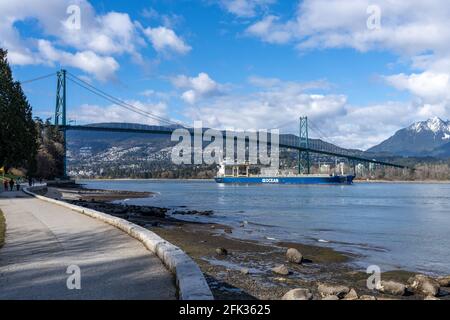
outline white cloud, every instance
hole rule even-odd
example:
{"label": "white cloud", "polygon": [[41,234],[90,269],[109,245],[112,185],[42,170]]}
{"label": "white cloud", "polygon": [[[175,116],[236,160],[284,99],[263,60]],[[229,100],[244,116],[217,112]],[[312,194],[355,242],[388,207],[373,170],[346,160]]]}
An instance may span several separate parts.
{"label": "white cloud", "polygon": [[66,20],[68,16],[65,11],[59,11],[56,17],[52,18],[45,16],[40,18],[45,24],[49,20],[56,20],[60,23],[54,22],[48,27],[44,29],[45,33],[58,38],[58,44],[71,47],[77,50],[90,50],[99,54],[110,55],[127,53],[131,55],[138,55],[138,49],[145,45],[145,41],[139,34],[137,22],[133,22],[127,13],[113,12],[115,11],[108,12],[103,15],[97,14],[90,4],[86,1],[82,1],[80,4],[81,9],[80,14],[80,29],[68,27]]}
{"label": "white cloud", "polygon": [[197,77],[189,77],[184,75],[180,75],[172,79],[173,85],[181,89],[188,89],[183,92],[181,98],[188,103],[192,104],[196,103],[199,99],[204,98],[222,95],[224,92],[224,86],[211,79],[208,73],[199,73]]}
{"label": "white cloud", "polygon": [[173,51],[180,54],[184,54],[188,53],[191,49],[191,47],[185,43],[182,39],[177,36],[174,31],[168,28],[164,27],[150,28],[150,27],[144,30],[144,32],[147,36],[151,42],[155,50],[159,52]]}
{"label": "white cloud", "polygon": [[171,93],[167,92],[160,91],[156,91],[151,89],[148,89],[143,91],[139,94],[150,99],[151,98],[155,98],[166,101],[170,99],[172,95]]}
{"label": "white cloud", "polygon": [[[19,1],[0,1],[0,46],[8,49],[10,62],[17,65],[54,64],[52,63],[75,67],[87,72],[101,80],[110,79],[119,68],[117,56],[128,54],[134,62],[142,62],[143,58],[139,50],[147,46],[146,35],[142,33],[145,30],[139,22],[133,21],[127,13],[116,12],[112,11],[101,14],[96,13],[92,5],[86,0],[47,0],[44,6],[40,1],[31,0],[23,0]],[[147,30],[152,34],[151,43],[156,50],[169,49],[186,53],[191,48],[179,39],[172,30],[161,27]],[[17,22],[30,21],[34,23],[37,36],[27,38],[22,35],[17,27]],[[71,5],[77,5],[80,9],[80,29],[72,28],[68,20],[72,13],[67,13],[67,8]]]}
{"label": "white cloud", "polygon": [[66,66],[74,67],[96,76],[100,80],[104,81],[113,77],[115,73],[119,68],[119,65],[115,59],[111,57],[106,57],[100,56],[91,51],[85,51],[77,52],[74,54],[56,49],[52,45],[48,40],[38,40],[38,51],[42,59],[51,64],[56,63]]}
{"label": "white cloud", "polygon": [[[83,49],[85,44],[87,48],[99,53],[108,54],[118,53],[119,54],[126,52],[131,53],[136,53],[136,47],[143,44],[142,39],[137,35],[137,31],[134,24],[128,15],[124,13],[110,12],[97,18],[98,26],[92,30],[84,30],[76,34],[79,35],[84,35],[88,39],[83,39],[83,37],[71,37],[68,42],[71,43],[77,47]],[[90,34],[89,37],[85,35]]]}
{"label": "white cloud", "polygon": [[323,121],[321,128],[334,143],[349,148],[357,148],[365,150],[377,144],[393,135],[393,133],[400,129],[409,125],[417,120],[417,115],[422,106],[407,102],[407,103],[388,101],[384,103],[359,106],[347,105],[345,113],[337,117],[329,119]]}
{"label": "white cloud", "polygon": [[[332,48],[351,48],[363,52],[371,50],[378,51],[389,51],[397,54],[403,61],[410,62],[411,72],[385,76],[386,83],[399,90],[407,90],[413,97],[412,102],[407,104],[415,106],[408,111],[413,112],[411,120],[436,115],[446,118],[450,117],[450,29],[447,24],[450,19],[450,7],[447,0],[430,0],[425,2],[419,0],[401,1],[379,0],[375,2],[368,0],[305,0],[299,2],[297,10],[292,17],[284,20],[274,15],[267,15],[251,25],[246,30],[247,35],[256,37],[267,43],[278,44],[291,44],[301,51],[308,50]],[[370,14],[367,10],[370,5],[377,5],[381,11],[380,29],[373,29],[366,27]],[[390,108],[396,103],[388,101],[385,108]],[[405,123],[397,120],[397,126]],[[366,111],[373,110],[359,107]]]}
{"label": "white cloud", "polygon": [[436,73],[427,71],[419,74],[414,73],[409,75],[401,74],[394,75],[385,77],[386,79],[391,85],[400,90],[407,90],[416,96],[427,102],[431,102],[435,103],[441,101],[450,99],[450,75],[447,73]]}
{"label": "white cloud", "polygon": [[163,24],[163,26],[168,28],[173,29],[178,25],[182,23],[184,20],[183,16],[171,13],[172,14],[164,14],[159,12],[153,8],[145,8],[142,12],[142,16],[150,20],[153,20]]}
{"label": "white cloud", "polygon": [[325,80],[322,80],[306,82],[284,81],[278,78],[271,78],[255,76],[248,77],[248,83],[254,86],[258,87],[275,90],[279,90],[281,87],[284,90],[288,90],[302,92],[307,90],[316,89],[329,89],[332,85]]}
{"label": "white cloud", "polygon": [[[102,122],[120,122],[135,123],[153,125],[160,125],[161,123],[157,120],[130,111],[122,107],[115,105],[103,106],[84,104],[69,114],[69,118],[82,123],[97,123],[98,119],[102,119]],[[140,109],[161,117],[167,118],[167,106],[164,102],[154,103],[148,103],[132,100],[128,100],[127,103]]]}
{"label": "white cloud", "polygon": [[184,101],[190,104],[194,104],[197,101],[198,97],[195,91],[193,90],[188,90],[183,93],[181,97]]}
{"label": "white cloud", "polygon": [[376,105],[358,106],[348,105],[346,95],[334,95],[294,94],[283,91],[278,93],[263,91],[252,95],[234,96],[227,96],[221,97],[187,110],[188,116],[196,120],[202,120],[205,126],[217,128],[262,129],[280,128],[280,133],[291,133],[298,134],[298,120],[301,115],[308,115],[310,122],[310,138],[319,138],[342,147],[351,148],[367,149],[390,137],[394,132],[417,121],[416,115],[421,115],[425,118],[429,118],[429,111],[426,106],[408,103],[388,102]]}
{"label": "white cloud", "polygon": [[[0,6],[0,23],[2,31],[0,35],[0,45],[6,47],[9,51],[9,57],[12,64],[24,65],[33,64],[56,64],[78,68],[102,80],[110,79],[119,68],[119,64],[112,55],[126,53],[137,55],[136,46],[141,43],[136,33],[136,29],[127,14],[112,12],[102,15],[97,15],[88,1],[81,0],[76,3],[80,8],[81,18],[80,30],[67,27],[67,20],[69,16],[66,11],[68,7],[74,1],[64,0],[48,0],[45,5],[39,2],[28,0],[17,2],[1,1]],[[42,32],[41,38],[23,38],[16,27],[15,23],[36,18],[36,23]]]}
{"label": "white cloud", "polygon": [[259,37],[264,41],[273,44],[284,44],[290,42],[294,36],[291,29],[292,23],[280,24],[276,22],[280,19],[277,16],[270,15],[255,23],[246,29],[246,34],[253,36]]}
{"label": "white cloud", "polygon": [[239,17],[246,18],[250,17],[254,17],[259,10],[264,9],[269,5],[275,3],[277,0],[220,0],[221,5],[229,12]]}
{"label": "white cloud", "polygon": [[380,0],[375,3],[381,9],[381,30],[372,30],[367,27],[368,14],[366,9],[374,3],[369,0],[351,0],[347,1],[333,0],[305,0],[299,3],[297,12],[290,20],[282,21],[274,16],[268,16],[248,27],[248,32],[268,42],[282,43],[293,42],[301,48],[325,48],[350,47],[362,51],[373,49],[387,49],[402,53],[417,54],[431,49],[438,51],[449,48],[450,31],[447,27],[450,16],[450,9],[446,0],[430,0],[425,2],[418,0],[392,2],[388,0]]}
{"label": "white cloud", "polygon": [[[345,112],[346,97],[337,95],[316,95],[304,94],[288,95],[284,92],[269,92],[265,91],[253,95],[233,96],[224,96],[204,104],[195,109],[190,109],[191,115],[194,119],[202,119],[206,123],[212,127],[225,128],[230,127],[247,129],[262,128],[273,128],[290,121],[297,119],[302,115],[308,114],[311,119],[320,119],[323,117],[332,117],[342,112]],[[297,127],[293,123],[290,128]]]}
{"label": "white cloud", "polygon": [[298,120],[300,116],[307,115],[311,123],[310,128],[311,137],[324,139],[341,147],[367,149],[390,137],[394,132],[416,121],[418,116],[424,119],[431,117],[434,112],[440,117],[448,111],[445,106],[438,107],[420,103],[388,101],[384,103],[365,105],[349,105],[346,95],[332,94],[318,94],[306,93],[312,89],[325,89],[330,86],[324,81],[317,81],[309,83],[300,83],[272,78],[251,77],[248,82],[257,88],[256,92],[238,95],[229,95],[212,97],[186,109],[186,115],[194,120],[202,120],[205,126],[217,128],[260,129],[280,128],[282,133],[293,133],[298,134]]}
{"label": "white cloud", "polygon": [[289,129],[297,128],[296,120],[302,115],[307,115],[312,119],[332,118],[345,112],[346,97],[342,95],[334,95],[312,94],[305,93],[309,85],[304,83],[284,82],[278,79],[267,79],[254,77],[249,80],[260,89],[254,93],[214,97],[201,103],[194,108],[189,108],[189,114],[194,119],[202,120],[209,126],[220,128],[232,127],[245,129],[254,128],[274,128],[283,123],[291,122]]}

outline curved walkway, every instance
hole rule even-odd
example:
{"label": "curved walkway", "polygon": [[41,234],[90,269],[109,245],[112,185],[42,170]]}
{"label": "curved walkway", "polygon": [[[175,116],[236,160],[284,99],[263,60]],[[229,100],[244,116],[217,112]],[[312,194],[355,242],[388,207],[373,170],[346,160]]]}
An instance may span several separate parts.
{"label": "curved walkway", "polygon": [[[5,246],[0,249],[0,299],[176,299],[176,289],[173,276],[164,266],[158,257],[146,249],[140,242],[114,227],[68,209],[27,196],[20,192],[0,192],[0,208],[5,215],[7,226]],[[81,272],[81,289],[67,289],[67,280],[72,275],[66,273],[68,267],[73,265],[78,266]],[[70,283],[75,283],[72,276]]]}

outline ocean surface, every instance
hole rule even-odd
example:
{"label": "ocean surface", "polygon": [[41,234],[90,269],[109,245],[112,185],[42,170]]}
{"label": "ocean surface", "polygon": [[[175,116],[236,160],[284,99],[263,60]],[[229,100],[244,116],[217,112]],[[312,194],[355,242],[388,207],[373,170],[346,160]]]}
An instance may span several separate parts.
{"label": "ocean surface", "polygon": [[[450,184],[406,184],[358,183],[350,186],[242,185],[223,185],[210,181],[131,180],[117,181],[99,181],[85,180],[80,182],[91,188],[114,190],[149,191],[157,193],[154,197],[142,199],[132,199],[124,201],[130,204],[166,207],[181,210],[193,209],[198,210],[214,210],[214,216],[208,217],[175,216],[178,218],[218,222],[236,227],[232,236],[269,242],[274,241],[290,241],[331,247],[342,251],[354,253],[358,256],[352,263],[363,270],[370,265],[378,265],[382,271],[401,269],[437,275],[450,274]],[[245,222],[245,228],[239,227]]]}

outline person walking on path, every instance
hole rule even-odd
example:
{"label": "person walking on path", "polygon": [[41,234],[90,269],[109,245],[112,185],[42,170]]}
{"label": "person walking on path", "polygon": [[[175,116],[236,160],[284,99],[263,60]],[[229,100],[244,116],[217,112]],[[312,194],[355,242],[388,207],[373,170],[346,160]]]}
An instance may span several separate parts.
{"label": "person walking on path", "polygon": [[13,191],[14,183],[15,185],[14,179],[12,179],[9,181],[10,191]]}
{"label": "person walking on path", "polygon": [[4,185],[4,190],[7,191],[8,191],[8,183],[7,179],[4,179],[3,183]]}

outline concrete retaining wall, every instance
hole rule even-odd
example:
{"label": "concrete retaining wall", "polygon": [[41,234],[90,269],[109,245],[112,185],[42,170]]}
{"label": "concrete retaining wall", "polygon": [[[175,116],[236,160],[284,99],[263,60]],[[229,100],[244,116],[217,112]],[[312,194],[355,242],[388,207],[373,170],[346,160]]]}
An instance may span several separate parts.
{"label": "concrete retaining wall", "polygon": [[46,190],[46,185],[22,189],[25,193],[41,200],[58,205],[83,214],[109,224],[123,231],[143,243],[146,248],[158,256],[169,270],[176,276],[176,282],[179,292],[179,298],[182,300],[213,300],[213,296],[209,287],[198,265],[183,251],[179,248],[168,242],[149,230],[132,223],[126,220],[97,211],[70,204],[65,202],[53,199],[35,194],[33,191]]}

